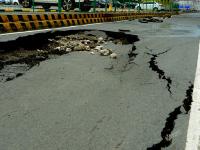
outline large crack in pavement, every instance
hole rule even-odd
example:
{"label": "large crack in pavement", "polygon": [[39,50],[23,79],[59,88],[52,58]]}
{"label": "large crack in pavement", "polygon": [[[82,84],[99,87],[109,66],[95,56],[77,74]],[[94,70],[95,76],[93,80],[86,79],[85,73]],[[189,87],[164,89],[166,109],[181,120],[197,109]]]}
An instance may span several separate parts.
{"label": "large crack in pavement", "polygon": [[158,65],[158,62],[156,60],[158,56],[166,53],[172,49],[168,49],[165,51],[160,53],[154,54],[146,52],[147,55],[151,55],[152,56],[149,62],[147,63],[149,63],[149,67],[155,72],[158,74],[159,79],[164,80],[168,83],[167,84],[166,87],[168,91],[170,94],[171,96],[172,94],[171,88],[172,80],[169,76],[166,76],[166,72],[165,74],[164,70],[160,69]]}
{"label": "large crack in pavement", "polygon": [[167,117],[165,125],[162,131],[161,132],[161,136],[162,140],[158,143],[156,144],[152,144],[154,145],[146,149],[149,150],[161,150],[161,148],[163,148],[167,147],[172,143],[172,139],[171,134],[175,126],[175,122],[179,115],[182,114],[188,114],[191,108],[192,98],[193,89],[193,85],[191,82],[187,90],[186,91],[186,95],[184,100],[183,100],[181,105],[177,107],[171,112],[170,112],[168,117]]}
{"label": "large crack in pavement", "polygon": [[[191,82],[190,85],[186,91],[186,95],[185,98],[180,106],[176,107],[173,111],[168,114],[170,115],[166,118],[166,122],[164,127],[162,131],[161,132],[161,136],[162,140],[159,143],[155,144],[154,143],[152,147],[147,148],[147,150],[161,150],[161,148],[167,147],[172,143],[172,139],[171,134],[175,126],[175,120],[179,118],[177,117],[181,114],[188,114],[188,113],[190,110],[192,101],[193,85]],[[167,77],[165,71],[159,68],[158,63],[156,59],[161,55],[166,53],[170,51],[172,49],[168,49],[164,51],[156,54],[146,52],[145,54],[150,55],[151,57],[150,61],[148,62],[151,69],[158,74],[159,79],[164,80],[168,83],[167,84],[166,87],[171,97],[172,93],[171,88],[172,83],[172,79],[168,76]],[[152,52],[152,51],[150,48],[149,50]]]}

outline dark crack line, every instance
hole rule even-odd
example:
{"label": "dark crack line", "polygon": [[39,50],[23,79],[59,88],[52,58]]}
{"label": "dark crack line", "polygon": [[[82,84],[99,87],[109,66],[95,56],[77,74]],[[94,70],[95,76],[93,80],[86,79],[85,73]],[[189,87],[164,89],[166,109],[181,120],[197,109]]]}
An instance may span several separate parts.
{"label": "dark crack line", "polygon": [[146,53],[147,55],[151,55],[152,56],[149,62],[147,63],[149,63],[149,67],[155,72],[158,74],[159,79],[164,80],[168,83],[167,84],[166,87],[168,91],[170,94],[171,96],[172,94],[171,88],[172,80],[172,79],[164,74],[166,73],[158,67],[158,61],[157,63],[156,58],[160,55],[164,54],[171,50],[172,49],[167,49],[166,51],[155,54],[150,53]]}
{"label": "dark crack line", "polygon": [[138,53],[134,52],[136,51],[136,47],[134,44],[131,49],[128,53],[128,62],[124,64],[126,65],[123,66],[123,68],[121,72],[130,71],[128,70],[132,69],[127,67],[131,64],[138,65],[138,64],[134,62],[135,58],[137,57]]}
{"label": "dark crack line", "polygon": [[186,91],[186,95],[185,98],[180,106],[176,107],[171,113],[170,111],[168,118],[166,120],[165,126],[162,131],[161,134],[162,139],[159,143],[155,144],[154,143],[152,147],[147,148],[147,150],[161,150],[161,148],[167,147],[172,143],[172,139],[171,134],[175,126],[175,121],[181,113],[182,114],[188,114],[191,108],[192,98],[193,89],[193,85],[191,82],[190,85]]}
{"label": "dark crack line", "polygon": [[137,46],[133,45],[131,50],[129,51],[128,56],[129,58],[128,63],[131,64],[137,56],[139,54],[134,51],[136,51],[136,47]]}
{"label": "dark crack line", "polygon": [[[172,48],[168,48],[168,49],[162,52],[156,54],[154,53],[155,54],[146,52],[146,54],[150,55],[154,55],[158,56],[166,53],[172,50],[170,49]],[[149,49],[148,47],[144,47],[147,49],[152,52],[153,50],[154,49]]]}
{"label": "dark crack line", "polygon": [[[138,64],[134,62],[135,58],[137,57],[138,53],[134,52],[136,51],[136,47],[133,42],[133,45],[131,49],[129,50],[128,55],[128,61],[125,63],[124,64],[121,70],[121,72],[125,72],[130,70],[132,68],[130,67],[128,66],[132,64],[139,66],[138,65]],[[114,65],[113,64],[109,67],[103,68],[109,70],[113,70],[114,69]]]}

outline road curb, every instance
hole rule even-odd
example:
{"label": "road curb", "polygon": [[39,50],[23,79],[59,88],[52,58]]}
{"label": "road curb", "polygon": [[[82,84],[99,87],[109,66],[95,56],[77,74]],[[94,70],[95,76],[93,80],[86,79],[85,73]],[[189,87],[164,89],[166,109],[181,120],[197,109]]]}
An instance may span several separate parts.
{"label": "road curb", "polygon": [[1,14],[0,17],[0,33],[14,32],[40,29],[53,28],[70,26],[87,24],[105,22],[109,22],[125,20],[130,20],[139,18],[150,17],[171,17],[172,13],[133,13],[122,12],[118,13],[82,13],[60,14],[56,13],[48,14],[47,13],[41,14],[22,14],[18,15],[14,14],[8,15]]}

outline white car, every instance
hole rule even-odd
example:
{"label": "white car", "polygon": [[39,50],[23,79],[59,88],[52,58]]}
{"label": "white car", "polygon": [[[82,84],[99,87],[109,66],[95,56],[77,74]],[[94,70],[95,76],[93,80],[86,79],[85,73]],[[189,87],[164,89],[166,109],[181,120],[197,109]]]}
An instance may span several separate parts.
{"label": "white car", "polygon": [[146,10],[144,9],[148,10],[152,10],[157,11],[164,10],[165,9],[163,5],[159,3],[155,2],[143,2],[145,3],[140,3],[139,5],[139,3],[134,7],[138,10]]}
{"label": "white car", "polygon": [[5,0],[5,4],[18,5],[19,5],[19,1],[17,0]]}
{"label": "white car", "polygon": [[28,8],[32,7],[33,3],[33,1],[34,1],[34,5],[42,5],[44,9],[48,9],[52,6],[58,6],[59,1],[60,2],[63,9],[67,11],[71,10],[75,8],[79,8],[79,1],[80,3],[80,7],[81,11],[89,11],[91,8],[93,4],[93,2],[94,0],[19,0],[19,2],[23,7]]}

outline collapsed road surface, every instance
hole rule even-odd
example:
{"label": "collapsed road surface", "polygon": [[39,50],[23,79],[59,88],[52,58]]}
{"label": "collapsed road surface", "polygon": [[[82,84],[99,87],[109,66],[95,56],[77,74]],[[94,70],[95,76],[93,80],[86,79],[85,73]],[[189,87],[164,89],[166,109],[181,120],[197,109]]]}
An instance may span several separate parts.
{"label": "collapsed road surface", "polygon": [[192,96],[196,67],[200,32],[199,23],[200,14],[185,14],[160,21],[143,23],[136,20],[120,22],[98,24],[91,26],[78,27],[74,29],[68,29],[64,32],[45,33],[18,39],[14,41],[5,42],[14,35],[0,37],[1,43],[0,72],[1,76],[0,89],[0,146],[2,150],[23,150],[30,149],[53,150],[57,149],[78,150],[156,150],[164,149],[169,150],[183,150],[185,147]]}

